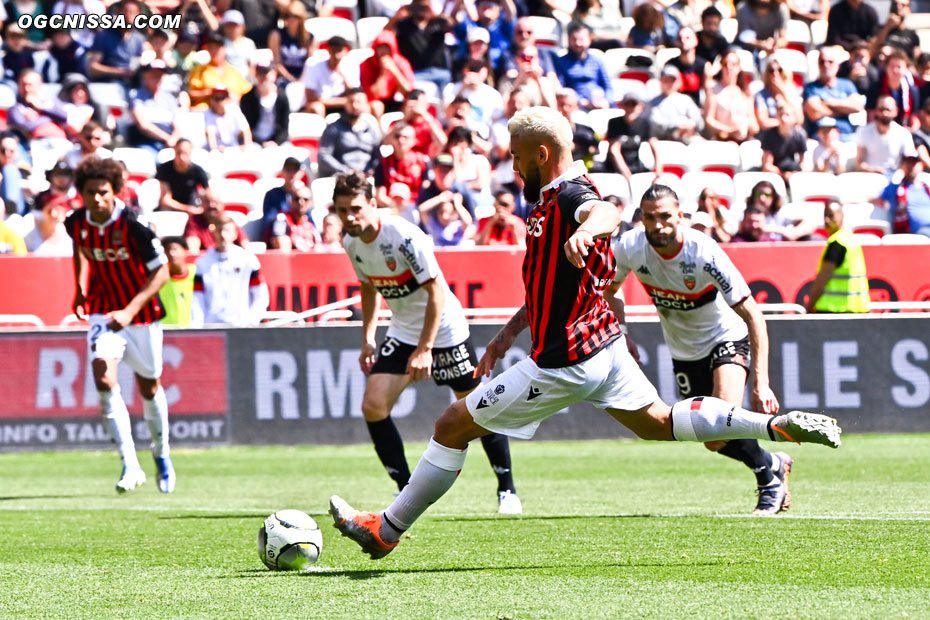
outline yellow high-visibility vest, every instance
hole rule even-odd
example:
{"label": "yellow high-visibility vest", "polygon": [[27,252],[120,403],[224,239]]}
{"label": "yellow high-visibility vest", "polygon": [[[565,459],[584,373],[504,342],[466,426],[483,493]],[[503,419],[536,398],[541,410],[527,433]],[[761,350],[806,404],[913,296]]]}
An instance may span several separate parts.
{"label": "yellow high-visibility vest", "polygon": [[[867,313],[870,309],[869,287],[864,255],[861,245],[855,241],[851,232],[841,228],[827,239],[827,247],[834,241],[846,248],[846,254],[842,264],[836,266],[832,276],[826,285],[824,292],[814,305],[816,312],[837,313]],[[822,269],[826,247],[820,259],[820,268]]]}

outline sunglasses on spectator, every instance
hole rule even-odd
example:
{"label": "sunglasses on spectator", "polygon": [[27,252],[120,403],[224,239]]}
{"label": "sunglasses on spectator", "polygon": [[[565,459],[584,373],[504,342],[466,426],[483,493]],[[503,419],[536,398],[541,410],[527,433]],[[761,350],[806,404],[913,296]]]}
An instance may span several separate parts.
{"label": "sunglasses on spectator", "polygon": [[764,197],[773,197],[775,193],[768,191],[757,191],[754,195],[755,198]]}

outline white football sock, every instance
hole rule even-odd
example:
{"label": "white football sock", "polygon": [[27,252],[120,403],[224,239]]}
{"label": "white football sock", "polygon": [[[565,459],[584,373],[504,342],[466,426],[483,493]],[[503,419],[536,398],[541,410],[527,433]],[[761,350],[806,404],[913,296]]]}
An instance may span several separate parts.
{"label": "white football sock", "polygon": [[443,446],[431,438],[428,446],[412,474],[409,482],[394,501],[383,513],[381,536],[387,542],[396,542],[402,532],[410,528],[417,518],[433,503],[452,487],[466,460],[467,450],[459,450]]}
{"label": "white football sock", "polygon": [[702,442],[729,439],[757,439],[772,440],[768,427],[774,417],[769,415],[752,412],[714,397],[697,397],[677,402],[672,407],[673,436],[678,441],[695,441]]}
{"label": "white football sock", "polygon": [[98,390],[101,414],[108,428],[109,433],[117,446],[120,457],[126,467],[140,467],[136,453],[132,436],[129,414],[124,401],[121,396],[120,386],[116,386],[110,390]]}
{"label": "white football sock", "polygon": [[168,457],[170,452],[168,438],[169,433],[167,400],[163,388],[159,386],[152,400],[142,398],[144,416],[149,428],[152,439],[152,452],[157,457]]}

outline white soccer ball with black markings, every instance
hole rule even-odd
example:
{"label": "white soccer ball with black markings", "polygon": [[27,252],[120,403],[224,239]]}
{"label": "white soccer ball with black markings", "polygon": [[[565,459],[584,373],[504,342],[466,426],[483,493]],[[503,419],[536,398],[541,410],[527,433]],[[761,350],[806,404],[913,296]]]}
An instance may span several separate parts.
{"label": "white soccer ball with black markings", "polygon": [[275,512],[266,518],[258,534],[258,555],[270,570],[304,570],[316,562],[322,550],[323,539],[321,531],[313,518],[298,510],[288,509]]}

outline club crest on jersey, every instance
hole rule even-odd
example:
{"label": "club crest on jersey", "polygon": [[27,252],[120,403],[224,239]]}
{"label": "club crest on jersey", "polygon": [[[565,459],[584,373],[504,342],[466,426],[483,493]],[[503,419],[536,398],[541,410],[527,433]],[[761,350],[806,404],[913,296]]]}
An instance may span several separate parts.
{"label": "club crest on jersey", "polygon": [[111,240],[114,245],[121,245],[123,241],[122,234],[121,230],[114,230],[111,235]]}
{"label": "club crest on jersey", "polygon": [[393,254],[393,246],[390,244],[379,244],[379,249],[383,255],[387,266],[389,270],[394,271],[396,268],[397,264],[395,256]]}
{"label": "club crest on jersey", "polygon": [[696,285],[696,280],[692,277],[688,276],[684,276],[684,283],[688,290],[692,290],[694,289]]}
{"label": "club crest on jersey", "polygon": [[391,256],[390,258],[386,257],[385,260],[386,266],[387,264],[388,269],[392,271],[396,269],[397,264],[395,260]]}

